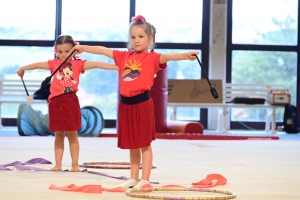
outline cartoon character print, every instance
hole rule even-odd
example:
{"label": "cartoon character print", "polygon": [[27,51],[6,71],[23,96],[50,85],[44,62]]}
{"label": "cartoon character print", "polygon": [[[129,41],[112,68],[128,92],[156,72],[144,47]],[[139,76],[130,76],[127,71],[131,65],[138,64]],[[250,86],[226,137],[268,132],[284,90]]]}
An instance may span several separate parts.
{"label": "cartoon character print", "polygon": [[141,64],[139,61],[135,60],[129,60],[125,63],[125,67],[122,74],[122,77],[124,81],[131,81],[136,79],[141,73],[142,68],[141,67],[140,68]]}
{"label": "cartoon character print", "polygon": [[74,92],[72,88],[72,85],[77,83],[76,79],[75,79],[71,76],[73,75],[72,64],[70,63],[66,63],[68,64],[64,64],[59,70],[59,72],[62,72],[63,74],[62,76],[61,73],[57,73],[56,76],[57,79],[60,80],[60,84],[64,87],[64,94],[66,93],[70,93]]}

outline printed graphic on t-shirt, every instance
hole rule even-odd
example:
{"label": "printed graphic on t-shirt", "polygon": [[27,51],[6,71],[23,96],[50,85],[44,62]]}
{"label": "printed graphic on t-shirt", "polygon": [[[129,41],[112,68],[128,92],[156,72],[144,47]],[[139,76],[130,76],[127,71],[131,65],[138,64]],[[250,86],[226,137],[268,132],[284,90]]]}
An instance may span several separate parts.
{"label": "printed graphic on t-shirt", "polygon": [[125,63],[125,67],[122,74],[122,77],[124,81],[130,81],[134,80],[140,75],[141,71],[142,70],[140,61],[138,61],[134,59],[135,60],[129,60]]}
{"label": "printed graphic on t-shirt", "polygon": [[71,76],[73,75],[72,64],[70,63],[66,63],[68,64],[64,64],[58,71],[60,72],[56,73],[56,77],[59,81],[59,83],[64,89],[63,93],[70,93],[74,92],[72,88],[72,86],[76,84],[78,82]]}

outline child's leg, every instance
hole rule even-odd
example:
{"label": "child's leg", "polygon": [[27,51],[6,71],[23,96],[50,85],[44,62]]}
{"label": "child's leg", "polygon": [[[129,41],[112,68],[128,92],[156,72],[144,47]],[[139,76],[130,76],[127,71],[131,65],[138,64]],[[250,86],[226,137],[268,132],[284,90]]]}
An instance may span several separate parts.
{"label": "child's leg", "polygon": [[152,147],[150,146],[146,147],[141,148],[142,156],[142,177],[140,181],[134,188],[140,188],[144,185],[150,184],[149,182],[151,170],[152,168],[153,155],[152,151]]}
{"label": "child's leg", "polygon": [[130,149],[130,164],[131,178],[138,181],[139,177],[139,172],[141,161],[141,154],[140,149]]}
{"label": "child's leg", "polygon": [[131,179],[122,184],[118,185],[118,187],[125,188],[130,188],[135,186],[138,182],[139,171],[141,160],[141,156],[140,149],[130,149],[130,163]]}
{"label": "child's leg", "polygon": [[70,152],[72,160],[72,167],[71,171],[74,172],[78,172],[80,171],[78,163],[79,153],[79,146],[78,135],[77,131],[69,131],[68,130],[67,135],[69,142],[69,144]]}
{"label": "child's leg", "polygon": [[55,156],[55,160],[56,164],[55,165],[51,170],[52,171],[61,171],[62,169],[62,159],[64,151],[64,139],[65,135],[64,131],[57,131],[59,132],[55,132],[55,141],[54,146]]}
{"label": "child's leg", "polygon": [[141,148],[142,154],[142,179],[145,180],[149,181],[150,177],[150,175],[152,167],[153,158],[152,147],[150,146],[146,147]]}

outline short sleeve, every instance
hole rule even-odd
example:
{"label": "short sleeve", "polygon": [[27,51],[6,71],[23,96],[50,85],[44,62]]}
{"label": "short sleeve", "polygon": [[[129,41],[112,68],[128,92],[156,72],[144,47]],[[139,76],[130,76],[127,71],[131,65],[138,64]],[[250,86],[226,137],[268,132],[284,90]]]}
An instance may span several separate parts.
{"label": "short sleeve", "polygon": [[48,63],[51,75],[54,71],[54,65],[56,64],[54,64],[56,60],[57,59],[52,59],[54,60],[48,60]]}
{"label": "short sleeve", "polygon": [[154,63],[155,69],[157,71],[165,69],[167,65],[166,63],[160,64],[160,58],[161,54],[159,53],[153,52],[151,53],[152,55],[152,59]]}
{"label": "short sleeve", "polygon": [[84,64],[86,61],[87,60],[83,60],[79,59],[75,61],[79,62],[78,65],[79,66],[80,66],[78,70],[79,70],[79,73],[84,74],[85,72],[85,70],[83,68]]}
{"label": "short sleeve", "polygon": [[119,68],[119,70],[123,70],[121,68],[123,67],[122,63],[121,63],[124,58],[124,54],[125,55],[129,53],[125,51],[113,50],[113,58],[115,63]]}

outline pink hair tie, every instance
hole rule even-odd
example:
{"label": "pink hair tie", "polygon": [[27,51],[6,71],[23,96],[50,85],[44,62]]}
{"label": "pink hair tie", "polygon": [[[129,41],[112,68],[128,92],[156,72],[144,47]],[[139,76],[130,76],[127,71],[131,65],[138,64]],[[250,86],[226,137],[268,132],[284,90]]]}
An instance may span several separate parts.
{"label": "pink hair tie", "polygon": [[144,17],[140,15],[139,15],[135,17],[132,17],[132,21],[136,22],[141,21],[139,22],[145,23],[146,21]]}
{"label": "pink hair tie", "polygon": [[79,45],[79,42],[75,42],[74,41],[75,45]]}

